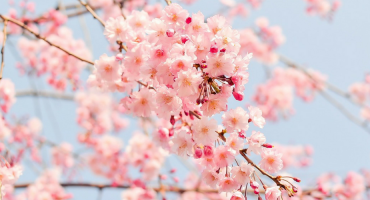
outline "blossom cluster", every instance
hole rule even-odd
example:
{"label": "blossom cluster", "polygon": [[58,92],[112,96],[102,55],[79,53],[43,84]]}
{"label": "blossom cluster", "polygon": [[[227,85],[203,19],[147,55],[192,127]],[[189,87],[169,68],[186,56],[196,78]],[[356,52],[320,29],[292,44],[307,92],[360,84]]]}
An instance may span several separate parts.
{"label": "blossom cluster", "polygon": [[328,0],[304,0],[307,2],[307,6],[306,11],[309,15],[318,15],[323,18],[327,18],[331,19],[333,14],[337,11],[341,4],[342,3],[338,0],[334,0],[333,2],[329,2]]}
{"label": "blossom cluster", "polygon": [[366,75],[365,81],[361,82],[354,83],[350,86],[349,91],[350,94],[353,100],[362,107],[361,111],[361,115],[365,120],[370,121],[370,75]]}
{"label": "blossom cluster", "polygon": [[27,187],[27,189],[23,192],[17,195],[15,195],[15,199],[23,200],[27,200],[50,199],[68,199],[72,198],[72,194],[69,193],[60,185],[59,180],[61,173],[58,169],[48,169],[43,172],[43,173],[34,183]]}
{"label": "blossom cluster", "polygon": [[[22,73],[33,74],[37,76],[48,74],[47,81],[49,85],[58,90],[62,91],[66,90],[67,83],[71,83],[73,89],[79,88],[81,84],[79,79],[82,71],[86,66],[85,63],[50,45],[42,40],[34,40],[27,37],[21,37],[18,41],[18,46],[23,60],[17,66]],[[89,50],[85,45],[85,43],[82,39],[77,40],[73,38],[72,30],[71,30],[65,26],[63,26],[67,20],[66,16],[55,10],[51,10],[39,19],[35,21],[26,17],[21,19],[21,22],[29,24],[33,31],[45,37],[54,44],[63,48],[79,56],[89,59],[91,58],[91,54]],[[21,30],[16,26],[10,23],[10,32],[13,34],[21,34]],[[40,29],[34,24],[44,25],[45,30]],[[10,16],[17,19],[16,12]]]}
{"label": "blossom cluster", "polygon": [[295,90],[295,94],[303,100],[308,102],[312,100],[317,92],[323,90],[325,86],[326,77],[320,73],[312,70],[308,70],[308,75],[301,71],[291,68],[287,69],[279,68],[275,68],[273,72],[272,77],[265,83],[258,85],[255,93],[252,98],[253,100],[262,111],[264,117],[271,120],[277,120],[279,114],[284,115],[282,116],[287,117],[294,112],[292,102],[293,104],[293,90]]}
{"label": "blossom cluster", "polygon": [[[118,105],[111,96],[107,94],[94,91],[90,91],[88,92],[81,92],[76,95],[75,100],[78,105],[77,110],[77,123],[82,127],[87,134],[103,134],[113,130],[117,132],[127,127],[129,123],[129,121],[120,115],[125,112],[125,109]],[[86,142],[89,138],[85,135],[86,136],[80,135],[80,142]]]}
{"label": "blossom cluster", "polygon": [[240,39],[241,49],[242,52],[249,52],[253,53],[254,58],[265,64],[275,64],[279,58],[277,54],[274,50],[275,50],[285,42],[285,36],[283,35],[281,27],[277,26],[270,26],[268,19],[263,17],[257,19],[255,23],[256,25],[256,30],[249,28],[244,29],[240,30],[241,40]]}
{"label": "blossom cluster", "polygon": [[244,86],[248,81],[248,66],[251,54],[245,56],[239,55],[240,46],[239,42],[240,36],[238,32],[226,24],[226,19],[217,15],[208,19],[205,24],[203,14],[199,12],[190,17],[188,12],[177,4],[172,4],[164,9],[161,17],[150,20],[149,15],[144,11],[135,11],[125,20],[121,17],[109,19],[105,29],[105,35],[111,42],[126,43],[129,50],[125,55],[119,54],[114,57],[103,55],[95,62],[93,75],[89,77],[88,83],[92,86],[96,86],[106,91],[115,91],[128,92],[136,85],[136,81],[143,81],[153,86],[143,88],[138,91],[131,93],[129,97],[124,98],[120,101],[128,111],[138,116],[147,117],[154,112],[161,118],[169,119],[181,113],[188,116],[190,111],[200,113],[206,116],[211,116],[227,109],[227,99],[231,96],[240,101],[244,98]]}

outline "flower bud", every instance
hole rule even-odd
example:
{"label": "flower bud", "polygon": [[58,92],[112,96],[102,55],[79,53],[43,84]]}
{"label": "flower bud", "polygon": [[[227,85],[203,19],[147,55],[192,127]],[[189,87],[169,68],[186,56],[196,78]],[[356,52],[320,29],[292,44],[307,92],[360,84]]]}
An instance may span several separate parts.
{"label": "flower bud", "polygon": [[259,189],[254,189],[254,194],[257,194],[255,195],[259,194]]}
{"label": "flower bud", "polygon": [[266,143],[262,145],[263,147],[268,148],[273,148],[273,145]]}
{"label": "flower bud", "polygon": [[116,61],[120,61],[123,60],[124,56],[122,53],[118,53],[115,58],[116,58]]}
{"label": "flower bud", "polygon": [[226,51],[226,49],[224,48],[220,50],[221,53],[225,53]]}
{"label": "flower bud", "polygon": [[174,131],[175,130],[171,129],[169,131],[169,135],[171,138],[174,134]]}
{"label": "flower bud", "polygon": [[204,155],[206,157],[212,157],[213,155],[213,148],[211,146],[205,145],[203,149]]}
{"label": "flower bud", "polygon": [[176,121],[175,120],[173,115],[171,115],[170,122],[173,126],[174,125]]}
{"label": "flower bud", "polygon": [[192,18],[190,17],[189,16],[186,20],[186,23],[189,24],[192,22]]}
{"label": "flower bud", "polygon": [[197,159],[201,158],[203,155],[202,149],[198,146],[197,145],[194,149],[194,158]]}
{"label": "flower bud", "polygon": [[181,38],[182,43],[185,44],[189,39],[190,38],[186,35],[182,35]]}
{"label": "flower bud", "polygon": [[198,104],[202,103],[201,102],[200,98],[197,98],[196,103]]}
{"label": "flower bud", "polygon": [[259,187],[259,186],[258,182],[254,181],[250,181],[250,186],[254,189],[258,189]]}
{"label": "flower bud", "polygon": [[301,180],[295,177],[292,179],[297,182],[301,182]]}
{"label": "flower bud", "polygon": [[217,53],[218,51],[218,47],[216,45],[212,45],[210,48],[210,52],[213,53]]}
{"label": "flower bud", "polygon": [[171,169],[170,173],[174,173],[178,170],[176,168],[172,168],[174,169]]}
{"label": "flower bud", "polygon": [[235,99],[239,101],[242,101],[244,97],[244,94],[233,91],[235,92],[232,93]]}
{"label": "flower bud", "polygon": [[173,37],[175,33],[175,30],[173,29],[168,29],[166,32],[167,36],[169,37]]}

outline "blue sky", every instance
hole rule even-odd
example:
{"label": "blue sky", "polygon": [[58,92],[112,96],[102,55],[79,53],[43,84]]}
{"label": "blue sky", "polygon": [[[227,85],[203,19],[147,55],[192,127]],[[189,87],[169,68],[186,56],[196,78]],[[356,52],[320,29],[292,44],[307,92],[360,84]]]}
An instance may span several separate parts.
{"label": "blue sky", "polygon": [[[336,14],[333,21],[329,22],[316,17],[308,16],[305,12],[305,0],[282,0],[278,1],[266,0],[260,9],[252,11],[247,19],[238,19],[233,23],[233,28],[240,29],[253,25],[255,20],[263,15],[269,19],[271,25],[280,25],[287,39],[285,44],[276,51],[303,65],[320,71],[328,76],[328,81],[345,90],[354,82],[362,81],[366,72],[370,72],[370,29],[369,23],[370,15],[368,11],[370,7],[370,1],[366,0],[351,1],[347,0],[342,0],[342,6]],[[357,171],[363,168],[370,168],[370,134],[351,122],[333,106],[319,95],[313,102],[306,103],[296,98],[294,102],[295,114],[287,120],[281,119],[277,122],[268,122],[261,131],[266,135],[268,142],[277,142],[283,144],[311,144],[314,148],[314,162],[309,168],[288,170],[290,173],[303,179],[304,184],[312,183],[317,176],[324,172],[329,171],[344,175],[351,170]],[[66,101],[40,98],[21,97],[9,112],[19,117],[23,115],[36,116],[42,119],[44,126],[43,134],[55,141],[68,141],[75,145],[76,134],[81,130],[76,124],[75,103]],[[3,77],[12,79],[18,89],[31,89],[35,84],[38,89],[51,89],[41,80],[20,76],[15,67],[16,59],[7,47],[5,57],[6,63]],[[262,63],[252,62],[249,67],[250,79],[245,91],[246,97],[242,103],[231,100],[229,108],[243,106],[250,101],[250,96],[254,93],[256,85],[265,80],[265,74]],[[109,53],[107,43],[104,37],[99,23],[87,14],[85,18],[90,32],[94,59],[98,58],[102,53]],[[213,3],[217,0],[198,0],[193,6],[184,6],[192,13],[202,11],[206,17],[215,14],[220,8],[220,3]],[[55,6],[57,1],[47,1],[35,0],[37,13],[41,13],[47,9]],[[74,31],[75,38],[84,38],[80,25],[79,18],[75,18],[67,23]],[[95,190],[87,189],[79,189],[75,194],[75,199],[80,199],[88,194],[92,198],[96,197]],[[102,199],[109,199],[118,197],[120,191],[114,190],[105,190]],[[33,180],[35,176],[32,170],[25,166],[25,176],[21,177],[21,181]],[[337,99],[355,114],[359,116],[359,110],[340,97]],[[127,145],[127,137],[136,128],[133,121],[131,127],[122,133],[121,137],[125,139]],[[104,182],[104,179],[92,178],[88,172],[83,172],[81,179]],[[5,13],[9,8],[5,0],[1,0],[0,7],[0,13]],[[171,166],[180,166],[178,159],[170,158]],[[17,44],[17,38],[12,37],[8,38],[13,44]],[[78,3],[73,0],[66,0],[65,3]],[[44,157],[50,156],[47,152],[43,152]],[[85,73],[82,79],[86,79],[88,73]],[[94,191],[87,194],[83,191]],[[73,192],[78,189],[68,189]],[[282,63],[275,66],[283,66]],[[82,148],[75,146],[77,150]],[[183,166],[180,170],[186,170]]]}

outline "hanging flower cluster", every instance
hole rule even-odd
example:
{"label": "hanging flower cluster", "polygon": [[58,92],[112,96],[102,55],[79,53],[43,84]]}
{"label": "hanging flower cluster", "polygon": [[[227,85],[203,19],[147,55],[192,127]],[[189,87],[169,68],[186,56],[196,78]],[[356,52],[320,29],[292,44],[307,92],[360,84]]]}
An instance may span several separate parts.
{"label": "hanging flower cluster", "polygon": [[305,101],[310,101],[314,99],[316,92],[325,89],[325,83],[326,77],[318,72],[314,71],[308,71],[310,77],[298,70],[289,68],[289,69],[276,68],[273,72],[272,76],[266,83],[258,85],[255,94],[252,98],[253,100],[262,111],[263,115],[268,119],[277,120],[279,113],[286,117],[287,117],[294,112],[292,102],[293,104],[293,90],[295,90],[296,95],[301,98]]}

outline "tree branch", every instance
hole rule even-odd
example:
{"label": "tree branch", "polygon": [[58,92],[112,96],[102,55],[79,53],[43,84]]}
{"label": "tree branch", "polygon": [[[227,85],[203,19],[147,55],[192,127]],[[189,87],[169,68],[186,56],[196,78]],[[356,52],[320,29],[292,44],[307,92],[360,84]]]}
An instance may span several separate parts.
{"label": "tree branch", "polygon": [[59,93],[46,91],[42,91],[28,90],[19,90],[21,91],[17,91],[16,94],[17,97],[34,96],[50,98],[60,99],[67,100],[74,100],[74,95],[70,94]]}
{"label": "tree branch", "polygon": [[99,21],[102,25],[103,26],[105,27],[105,23],[104,22],[96,13],[89,5],[82,0],[78,0],[93,16],[93,17]]}
{"label": "tree branch", "polygon": [[1,51],[1,55],[2,59],[1,63],[0,76],[0,80],[2,80],[3,75],[4,59],[4,51],[7,37],[7,33],[6,31],[8,20],[7,20],[3,18],[4,22],[3,33],[3,41]]}
{"label": "tree branch", "polygon": [[43,40],[50,45],[55,47],[61,50],[69,55],[74,57],[84,62],[88,63],[92,65],[94,65],[95,64],[91,61],[85,59],[72,53],[69,51],[53,43],[44,37],[30,29],[31,28],[27,26],[23,23],[15,19],[5,17],[5,16],[0,14],[0,17],[13,23],[28,31],[29,32],[39,39]]}

